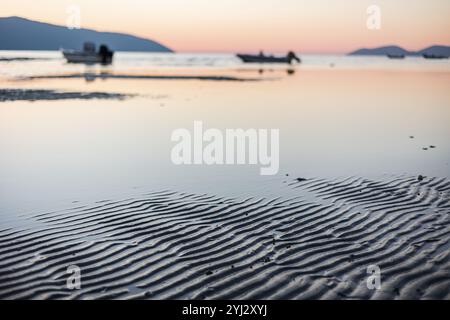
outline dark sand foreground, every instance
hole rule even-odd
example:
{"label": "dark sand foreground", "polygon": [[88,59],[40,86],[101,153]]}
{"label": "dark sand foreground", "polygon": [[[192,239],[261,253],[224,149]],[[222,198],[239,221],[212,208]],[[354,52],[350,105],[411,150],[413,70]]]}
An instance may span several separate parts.
{"label": "dark sand foreground", "polygon": [[[0,299],[65,299],[98,298],[185,299],[450,299],[450,182],[443,178],[426,178],[420,181],[415,177],[402,177],[374,180],[357,177],[334,180],[314,179],[289,181],[299,197],[266,199],[257,196],[244,199],[223,198],[205,194],[189,194],[166,191],[152,193],[145,197],[113,202],[109,201],[65,211],[22,216],[17,227],[0,230]],[[82,275],[81,290],[66,290],[67,267],[74,264],[81,268]],[[374,264],[381,268],[381,290],[369,290],[366,285],[367,267]]]}

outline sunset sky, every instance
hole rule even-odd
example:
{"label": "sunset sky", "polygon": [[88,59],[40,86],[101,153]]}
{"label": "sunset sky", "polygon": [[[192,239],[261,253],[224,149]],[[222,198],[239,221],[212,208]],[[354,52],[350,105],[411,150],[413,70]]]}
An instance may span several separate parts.
{"label": "sunset sky", "polygon": [[[290,49],[305,53],[345,53],[363,47],[372,47],[393,44],[397,44],[411,50],[417,50],[433,44],[450,45],[450,0],[444,0],[288,0],[112,0],[1,0],[0,17],[17,16],[61,25],[65,25],[68,18],[67,8],[71,5],[78,5],[81,10],[81,27],[105,31],[114,31],[128,33],[158,41],[177,51],[190,52],[228,52],[245,51],[252,52],[262,50],[280,53]],[[366,11],[369,6],[375,4],[381,8],[381,30],[370,30],[365,26],[368,16]]]}

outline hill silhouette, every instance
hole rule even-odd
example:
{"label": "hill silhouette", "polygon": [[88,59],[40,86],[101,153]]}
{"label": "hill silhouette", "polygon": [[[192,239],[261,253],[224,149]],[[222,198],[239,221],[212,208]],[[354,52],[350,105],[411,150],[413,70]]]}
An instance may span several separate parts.
{"label": "hill silhouette", "polygon": [[418,51],[408,51],[398,46],[393,45],[391,46],[386,46],[374,48],[366,48],[360,49],[350,53],[349,55],[388,55],[386,54],[395,55],[416,56],[420,56],[424,54],[443,56],[450,56],[450,46],[434,45]]}
{"label": "hill silhouette", "polygon": [[60,48],[71,49],[81,49],[84,42],[89,41],[99,44],[103,43],[115,51],[132,51],[155,52],[173,52],[169,48],[157,42],[147,39],[141,38],[131,35],[121,33],[105,32],[100,32],[88,29],[69,29],[65,27],[51,24],[34,21],[19,17],[8,17],[4,18],[0,18],[0,50],[59,50]]}

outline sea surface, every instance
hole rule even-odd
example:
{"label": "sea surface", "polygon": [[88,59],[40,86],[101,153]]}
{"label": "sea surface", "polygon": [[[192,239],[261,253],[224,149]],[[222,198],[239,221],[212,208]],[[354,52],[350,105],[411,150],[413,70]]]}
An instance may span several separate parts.
{"label": "sea surface", "polygon": [[[181,54],[117,53],[113,64],[109,66],[89,66],[66,63],[59,52],[1,51],[0,56],[0,88],[29,89],[46,89],[75,92],[98,92],[132,94],[137,96],[121,100],[114,99],[14,101],[0,102],[0,219],[13,218],[20,212],[36,212],[109,199],[115,199],[162,189],[226,195],[245,195],[249,190],[262,196],[277,194],[281,191],[274,187],[294,178],[315,178],[407,176],[449,177],[450,143],[450,61],[408,57],[403,60],[391,60],[385,57],[365,57],[300,55],[303,63],[292,66],[260,65],[245,65],[232,54]],[[195,120],[202,121],[205,128],[230,129],[280,129],[280,169],[276,176],[260,176],[260,165],[208,165],[175,166],[169,157],[175,143],[170,140],[172,131],[181,127],[192,131]],[[226,81],[220,77],[228,77],[242,81]],[[173,79],[178,76],[190,78]]]}

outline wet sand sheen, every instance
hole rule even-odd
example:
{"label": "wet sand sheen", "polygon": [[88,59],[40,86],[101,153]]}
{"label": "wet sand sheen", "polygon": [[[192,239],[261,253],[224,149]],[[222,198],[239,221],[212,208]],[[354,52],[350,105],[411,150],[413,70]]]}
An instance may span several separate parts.
{"label": "wet sand sheen", "polygon": [[[258,197],[228,198],[205,194],[190,194],[167,191],[154,192],[145,197],[118,201],[106,201],[90,206],[49,213],[34,214],[22,217],[24,226],[0,230],[0,297],[6,299],[32,298],[37,299],[78,299],[82,298],[149,299],[366,299],[426,298],[450,299],[450,182],[444,178],[428,178],[418,181],[417,177],[397,176],[391,178],[374,180],[358,177],[330,180],[325,179],[291,180],[289,185],[299,196],[289,198],[282,196],[270,199]],[[82,271],[81,290],[66,290],[66,267],[73,264],[78,265]],[[382,290],[369,290],[366,285],[367,267],[373,263],[381,268]]]}

